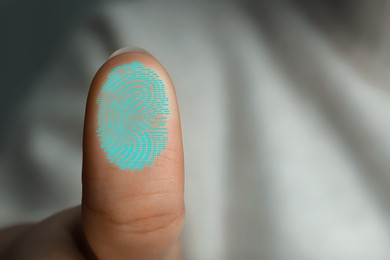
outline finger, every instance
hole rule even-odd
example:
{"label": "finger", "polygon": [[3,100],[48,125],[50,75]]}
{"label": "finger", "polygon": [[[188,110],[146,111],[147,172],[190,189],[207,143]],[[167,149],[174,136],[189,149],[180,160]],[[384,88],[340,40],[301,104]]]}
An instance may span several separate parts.
{"label": "finger", "polygon": [[0,256],[4,254],[5,250],[9,249],[8,248],[14,241],[28,230],[32,224],[21,224],[19,225],[13,226],[0,230]]}
{"label": "finger", "polygon": [[100,69],[93,80],[88,97],[85,118],[83,148],[83,196],[82,207],[84,228],[88,242],[92,250],[99,259],[159,259],[175,254],[184,217],[184,200],[183,196],[184,178],[183,153],[180,120],[176,97],[172,82],[168,74],[155,58],[146,52],[138,51],[121,53],[109,59]]}
{"label": "finger", "polygon": [[87,255],[85,240],[81,231],[80,219],[81,213],[79,206],[58,213],[36,224],[24,225],[19,227],[18,235],[0,255],[0,259],[37,259],[41,260],[58,259],[85,259],[82,255]]}

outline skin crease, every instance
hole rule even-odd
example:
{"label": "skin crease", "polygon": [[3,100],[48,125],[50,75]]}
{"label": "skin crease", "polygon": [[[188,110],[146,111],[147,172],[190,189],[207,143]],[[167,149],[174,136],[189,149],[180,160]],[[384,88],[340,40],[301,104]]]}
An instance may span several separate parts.
{"label": "skin crease", "polygon": [[[93,79],[87,101],[84,127],[83,150],[83,167],[82,171],[83,193],[81,206],[66,210],[36,224],[18,225],[0,231],[0,259],[181,259],[180,244],[180,235],[184,220],[184,162],[179,109],[173,84],[168,74],[159,62],[147,52],[138,49],[117,54],[109,59],[99,70]],[[165,150],[157,157],[152,165],[139,170],[123,170],[108,161],[105,152],[100,147],[99,139],[96,133],[98,105],[95,100],[101,88],[107,80],[108,73],[118,66],[133,62],[141,62],[143,66],[150,68],[156,72],[164,83],[170,112],[167,121],[168,139]]]}

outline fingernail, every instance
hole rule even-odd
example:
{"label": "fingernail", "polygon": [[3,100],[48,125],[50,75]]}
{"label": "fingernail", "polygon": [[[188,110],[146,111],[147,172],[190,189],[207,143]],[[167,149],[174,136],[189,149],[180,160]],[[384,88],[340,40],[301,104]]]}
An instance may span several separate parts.
{"label": "fingernail", "polygon": [[133,52],[146,53],[152,56],[149,52],[142,48],[136,47],[126,47],[119,49],[112,54],[110,55],[108,59],[110,59],[114,57],[124,53]]}

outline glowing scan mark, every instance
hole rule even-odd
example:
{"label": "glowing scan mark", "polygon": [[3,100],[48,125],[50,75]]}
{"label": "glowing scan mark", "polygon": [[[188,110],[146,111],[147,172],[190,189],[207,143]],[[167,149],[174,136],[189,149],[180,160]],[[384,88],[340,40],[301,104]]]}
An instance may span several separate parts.
{"label": "glowing scan mark", "polygon": [[169,114],[168,103],[168,99],[165,92],[165,86],[158,74],[151,69],[145,67],[139,62],[134,62],[116,67],[108,76],[108,80],[104,85],[101,90],[96,101],[99,106],[98,111],[98,127],[97,132],[101,143],[101,147],[106,153],[109,161],[116,164],[121,169],[139,170],[148,165],[152,165],[156,157],[160,155],[165,148],[168,137],[167,134],[166,121]]}

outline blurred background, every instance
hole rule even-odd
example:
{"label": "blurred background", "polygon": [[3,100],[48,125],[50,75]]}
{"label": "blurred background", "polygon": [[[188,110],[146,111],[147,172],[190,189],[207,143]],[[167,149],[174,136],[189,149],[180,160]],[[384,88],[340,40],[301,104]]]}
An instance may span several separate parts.
{"label": "blurred background", "polygon": [[185,259],[216,260],[220,259],[309,260],[390,260],[390,69],[390,2],[383,0],[354,0],[195,1],[105,1],[3,0],[0,4],[1,51],[0,124],[0,227],[23,221],[37,221],[55,212],[80,203],[81,193],[80,171],[82,154],[81,145],[85,103],[90,82],[95,72],[115,50],[128,46],[142,47],[155,55],[170,73],[175,85],[180,105],[185,153],[187,218],[183,235]]}

